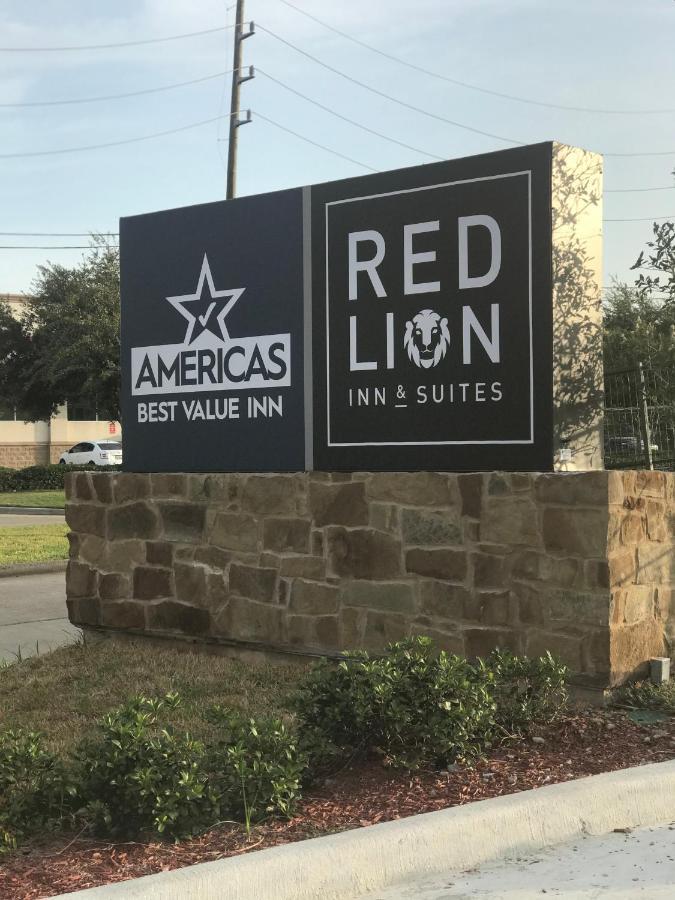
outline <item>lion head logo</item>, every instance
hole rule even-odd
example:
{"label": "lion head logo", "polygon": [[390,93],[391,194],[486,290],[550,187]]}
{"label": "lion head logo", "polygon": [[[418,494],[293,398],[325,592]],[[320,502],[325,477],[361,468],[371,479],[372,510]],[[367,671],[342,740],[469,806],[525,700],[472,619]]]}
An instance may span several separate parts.
{"label": "lion head logo", "polygon": [[426,309],[421,311],[410,321],[406,322],[406,329],[404,339],[404,346],[410,359],[419,367],[427,369],[436,366],[444,357],[450,344],[450,337],[447,318],[441,318],[434,310]]}

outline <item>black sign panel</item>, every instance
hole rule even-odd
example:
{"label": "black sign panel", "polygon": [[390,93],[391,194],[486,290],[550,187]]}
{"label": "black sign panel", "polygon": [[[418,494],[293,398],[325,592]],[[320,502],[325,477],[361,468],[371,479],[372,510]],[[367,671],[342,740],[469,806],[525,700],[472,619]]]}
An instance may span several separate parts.
{"label": "black sign panel", "polygon": [[123,427],[125,468],[137,471],[248,471],[304,469],[305,462],[303,372],[302,190],[293,190],[122,219],[120,228],[122,315]]}
{"label": "black sign panel", "polygon": [[551,236],[551,144],[375,175],[312,188],[312,232],[314,364],[314,467],[320,469],[533,469],[546,470],[552,467]]}

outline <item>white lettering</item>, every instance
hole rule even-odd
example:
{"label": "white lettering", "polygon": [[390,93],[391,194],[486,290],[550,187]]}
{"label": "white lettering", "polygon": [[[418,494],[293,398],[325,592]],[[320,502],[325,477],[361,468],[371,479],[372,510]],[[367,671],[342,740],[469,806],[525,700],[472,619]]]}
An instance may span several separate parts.
{"label": "white lettering", "polygon": [[463,361],[466,365],[471,363],[471,333],[474,333],[485,350],[492,363],[500,363],[499,304],[491,304],[491,335],[489,339],[485,331],[470,307],[465,305],[462,309],[463,349]]}
{"label": "white lettering", "polygon": [[[348,266],[349,300],[358,300],[358,272],[365,271],[378,298],[387,297],[384,287],[377,271],[377,267],[382,263],[385,255],[385,244],[383,236],[375,230],[368,230],[356,232],[350,232],[348,236]],[[376,250],[375,256],[368,260],[358,260],[358,244],[365,241],[369,241],[375,244]]]}
{"label": "white lettering", "polygon": [[440,291],[440,281],[424,282],[414,282],[413,265],[436,261],[436,251],[413,252],[413,238],[414,234],[426,233],[439,230],[439,220],[420,223],[404,225],[403,256],[404,291],[406,295]]}
{"label": "white lettering", "polygon": [[[484,287],[490,284],[496,279],[501,267],[501,232],[495,219],[487,215],[476,215],[458,218],[459,282],[459,289]],[[489,269],[484,275],[470,276],[468,270],[468,230],[472,227],[484,227],[489,230],[491,241],[491,261]]]}

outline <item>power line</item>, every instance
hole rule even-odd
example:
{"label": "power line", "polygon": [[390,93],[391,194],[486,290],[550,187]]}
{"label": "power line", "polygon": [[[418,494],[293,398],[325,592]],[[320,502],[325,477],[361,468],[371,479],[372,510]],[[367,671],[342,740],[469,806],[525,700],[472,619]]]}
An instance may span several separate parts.
{"label": "power line", "polygon": [[675,215],[666,215],[664,216],[654,216],[634,218],[611,218],[603,219],[603,222],[639,222],[650,221],[652,222],[662,220],[671,220],[675,221]]}
{"label": "power line", "polygon": [[372,93],[410,110],[461,129],[487,137],[516,145],[526,143],[521,140],[517,140],[481,130],[444,117],[422,108],[408,103],[371,86],[326,63],[322,60],[297,46],[264,26],[257,24],[257,28],[302,55],[328,70]]}
{"label": "power line", "polygon": [[375,169],[370,166],[355,159],[339,152],[325,145],[319,143],[265,116],[256,110],[254,110],[256,116],[262,120],[276,127],[285,132],[290,134],[303,141],[325,151],[359,166],[373,172],[378,172],[379,170]]}
{"label": "power line", "polygon": [[229,113],[223,116],[218,116],[175,128],[153,133],[147,135],[98,144],[48,150],[0,154],[1,159],[38,157],[71,153],[107,148],[130,144],[170,135],[203,126],[229,117]]}
{"label": "power line", "polygon": [[134,41],[104,44],[61,46],[23,47],[0,47],[0,52],[51,52],[84,51],[121,48],[168,42],[178,40],[203,36],[224,31],[233,27],[232,24],[205,30],[157,38],[146,39]]}
{"label": "power line", "polygon": [[46,107],[64,105],[81,104],[122,99],[167,91],[216,79],[231,73],[232,69],[199,78],[158,87],[131,92],[84,98],[76,98],[46,101],[35,101],[12,103],[0,103],[0,108]]}
{"label": "power line", "polygon": [[649,115],[669,113],[675,112],[675,108],[657,109],[629,110],[584,107],[546,102],[504,93],[459,80],[433,71],[382,50],[355,37],[335,27],[291,3],[286,0],[278,0],[284,5],[319,24],[323,27],[360,46],[383,57],[421,73],[466,89],[508,100],[525,104],[548,108],[587,113],[618,115]]}
{"label": "power line", "polygon": [[671,185],[667,186],[655,187],[633,188],[605,189],[605,193],[616,193],[639,192],[649,192],[665,190],[671,190],[675,189],[675,185]]}
{"label": "power line", "polygon": [[444,161],[445,158],[436,155],[398,140],[371,128],[344,115],[295,89],[261,69],[257,67],[256,72],[304,100],[334,116],[366,132],[404,148],[423,155],[435,160]]}

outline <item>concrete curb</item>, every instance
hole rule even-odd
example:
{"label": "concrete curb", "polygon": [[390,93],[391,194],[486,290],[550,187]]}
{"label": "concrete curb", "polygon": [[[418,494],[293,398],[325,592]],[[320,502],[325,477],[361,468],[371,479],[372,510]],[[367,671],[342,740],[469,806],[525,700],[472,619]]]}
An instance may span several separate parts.
{"label": "concrete curb", "polygon": [[65,516],[65,508],[36,507],[14,506],[0,506],[0,515],[26,515]]}
{"label": "concrete curb", "polygon": [[66,571],[68,560],[56,560],[43,563],[33,563],[16,565],[0,568],[0,578],[13,577],[27,575],[48,574],[62,572]]}
{"label": "concrete curb", "polygon": [[529,852],[570,840],[582,834],[605,834],[615,829],[670,823],[675,817],[675,760],[600,775],[386,823],[226,859],[60,896],[94,900],[241,900],[354,900],[366,892],[378,890],[417,877],[430,876],[472,867],[507,854]]}

